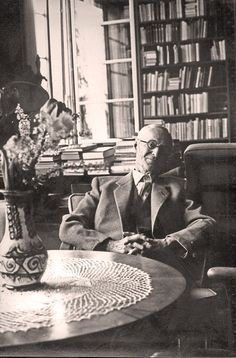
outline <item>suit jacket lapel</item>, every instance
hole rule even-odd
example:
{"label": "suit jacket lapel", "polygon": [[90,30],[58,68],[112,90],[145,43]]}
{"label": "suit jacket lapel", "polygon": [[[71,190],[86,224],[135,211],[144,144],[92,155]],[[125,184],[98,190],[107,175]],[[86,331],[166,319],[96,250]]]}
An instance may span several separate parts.
{"label": "suit jacket lapel", "polygon": [[117,183],[115,183],[119,186],[114,190],[114,194],[118,212],[120,217],[121,225],[122,229],[123,227],[122,223],[124,220],[124,218],[127,213],[127,206],[130,196],[132,189],[133,180],[132,173],[129,173],[117,181]]}
{"label": "suit jacket lapel", "polygon": [[152,186],[151,199],[151,218],[152,228],[152,232],[154,232],[154,228],[156,219],[159,211],[161,207],[169,195],[169,192],[164,185],[159,184],[154,182]]}

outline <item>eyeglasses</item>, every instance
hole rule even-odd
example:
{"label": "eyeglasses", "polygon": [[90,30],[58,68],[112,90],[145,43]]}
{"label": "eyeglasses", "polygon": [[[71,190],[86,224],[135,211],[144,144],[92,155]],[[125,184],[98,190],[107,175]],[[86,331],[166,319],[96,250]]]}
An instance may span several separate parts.
{"label": "eyeglasses", "polygon": [[162,144],[159,144],[156,140],[152,139],[148,141],[143,141],[145,140],[137,139],[140,141],[146,143],[148,147],[150,150],[154,150],[154,149],[159,147],[160,148],[163,150],[164,150],[168,151],[168,147]]}

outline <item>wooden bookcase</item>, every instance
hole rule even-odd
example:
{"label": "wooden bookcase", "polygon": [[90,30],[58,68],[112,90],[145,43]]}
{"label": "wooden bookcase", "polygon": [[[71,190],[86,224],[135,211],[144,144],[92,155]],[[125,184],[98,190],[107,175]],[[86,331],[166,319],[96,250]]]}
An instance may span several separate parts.
{"label": "wooden bookcase", "polygon": [[233,104],[235,100],[235,51],[234,22],[235,6],[234,1],[220,0],[166,0],[154,1],[137,0],[136,5],[136,30],[138,51],[140,55],[138,59],[139,73],[141,113],[142,125],[153,123],[163,123],[171,133],[174,139],[178,139],[185,145],[195,142],[219,141],[220,142],[236,140],[235,108]]}

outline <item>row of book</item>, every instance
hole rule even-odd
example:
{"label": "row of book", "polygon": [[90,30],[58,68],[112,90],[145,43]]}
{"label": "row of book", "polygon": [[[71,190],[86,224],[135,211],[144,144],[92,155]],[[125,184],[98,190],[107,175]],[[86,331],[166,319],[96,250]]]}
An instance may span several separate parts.
{"label": "row of book", "polygon": [[145,26],[140,26],[140,35],[141,45],[152,44],[156,43],[169,42],[176,42],[189,40],[207,38],[207,21],[202,18],[194,20],[196,21],[189,23],[186,21],[182,21],[177,24],[175,23],[168,23],[152,24]]}
{"label": "row of book", "polygon": [[206,11],[205,4],[204,0],[170,0],[168,1],[162,0],[148,3],[143,3],[139,5],[139,18],[141,22],[150,21],[161,20],[174,19],[178,19],[183,17],[187,17],[187,18],[191,17],[202,16],[206,15]]}
{"label": "row of book", "polygon": [[177,96],[171,95],[164,95],[160,97],[155,96],[151,96],[151,98],[143,98],[143,111],[144,117],[165,116],[178,115],[182,115],[198,113],[204,113],[208,112],[208,92],[203,92],[201,93],[189,94],[185,93],[181,93],[176,95]]}
{"label": "row of book", "polygon": [[226,58],[225,45],[225,40],[213,40],[212,42],[212,46],[210,47],[210,51],[209,53],[209,48],[207,45],[206,47],[204,43],[199,43],[199,42],[188,44],[182,45],[180,46],[181,50],[181,58],[182,62],[191,62],[195,61],[212,60],[212,61],[217,60],[225,60]]}
{"label": "row of book", "polygon": [[221,41],[213,40],[213,46],[211,48],[211,59],[214,60],[225,60],[226,58],[225,41],[226,40],[219,40]]}
{"label": "row of book", "polygon": [[184,3],[185,12],[185,16],[188,17],[202,16],[206,15],[205,1],[203,0],[185,0]]}
{"label": "row of book", "polygon": [[172,24],[166,24],[160,23],[162,24],[152,24],[144,27],[140,26],[140,39],[141,45],[143,45],[167,42],[175,42],[179,41],[180,31],[179,26],[180,25],[171,23]]}
{"label": "row of book", "polygon": [[[228,131],[227,122],[228,122],[227,118],[216,118],[212,119],[208,118],[204,119],[195,118],[194,120],[190,120],[186,122],[166,123],[164,121],[160,124],[167,128],[171,134],[173,139],[177,139],[181,141],[204,140],[219,139],[223,139],[228,137]],[[145,124],[155,123],[155,120],[146,120]],[[161,120],[157,120],[159,125]]]}
{"label": "row of book", "polygon": [[143,93],[158,91],[165,91],[183,89],[191,89],[207,87],[213,86],[222,86],[226,84],[226,78],[225,69],[218,66],[208,65],[204,65],[200,66],[184,66],[180,67],[177,75],[176,72],[172,73],[170,71],[166,70],[162,72],[157,70],[153,72],[143,73],[142,77]]}
{"label": "row of book", "polygon": [[139,18],[141,22],[158,20],[162,20],[180,18],[183,16],[181,0],[172,0],[168,1],[168,3],[162,0],[161,0],[157,2],[145,3],[139,5]]}
{"label": "row of book", "polygon": [[180,40],[183,41],[187,40],[192,39],[206,38],[208,34],[207,31],[207,22],[205,19],[201,18],[193,22],[181,21],[180,24]]}
{"label": "row of book", "polygon": [[152,66],[161,66],[171,64],[176,64],[184,62],[214,61],[222,61],[226,59],[225,44],[225,40],[212,40],[212,44],[213,45],[209,46],[203,42],[199,43],[199,42],[180,45],[175,44],[171,45],[157,45],[156,49],[143,51],[142,56],[142,63],[143,67]]}

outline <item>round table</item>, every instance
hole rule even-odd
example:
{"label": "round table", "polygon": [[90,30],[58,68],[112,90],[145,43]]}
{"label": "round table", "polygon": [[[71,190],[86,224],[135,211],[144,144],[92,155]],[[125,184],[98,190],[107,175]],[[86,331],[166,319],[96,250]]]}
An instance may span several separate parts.
{"label": "round table", "polygon": [[[48,252],[51,262],[58,261],[58,258],[65,260],[76,258],[88,259],[91,260],[112,261],[130,266],[141,270],[148,274],[151,280],[152,289],[149,295],[140,301],[126,308],[115,310],[103,315],[94,316],[89,319],[80,320],[67,323],[63,322],[61,326],[41,327],[34,329],[30,329],[25,332],[21,331],[0,333],[0,346],[3,347],[43,342],[48,342],[68,339],[66,338],[76,337],[102,331],[127,324],[146,317],[163,309],[179,298],[184,291],[186,286],[186,282],[182,274],[173,268],[165,264],[145,257],[95,251],[63,250],[52,250]],[[10,295],[14,295],[13,291]]]}

